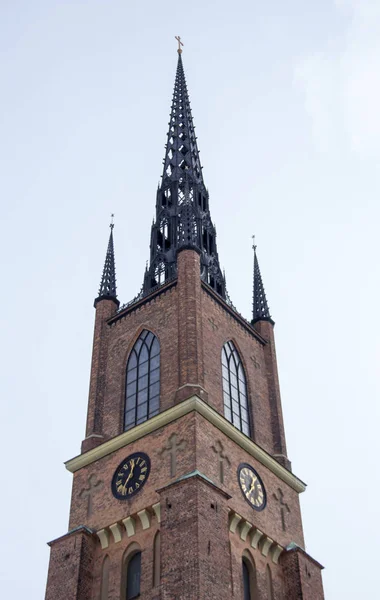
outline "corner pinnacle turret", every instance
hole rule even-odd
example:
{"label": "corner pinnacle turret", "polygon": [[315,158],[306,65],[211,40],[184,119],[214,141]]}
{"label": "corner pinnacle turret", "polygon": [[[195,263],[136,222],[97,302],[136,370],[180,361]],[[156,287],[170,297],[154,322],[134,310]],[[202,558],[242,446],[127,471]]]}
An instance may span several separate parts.
{"label": "corner pinnacle turret", "polygon": [[113,214],[110,226],[110,234],[102,276],[98,296],[95,301],[95,304],[101,300],[107,299],[114,300],[119,306],[119,302],[117,299],[116,283],[115,262],[114,250],[113,235],[114,223],[113,223]]}
{"label": "corner pinnacle turret", "polygon": [[225,283],[221,270],[216,245],[216,232],[210,216],[208,193],[204,183],[202,171],[181,54],[183,44],[178,36],[176,36],[179,45],[177,66],[167,140],[165,151],[163,174],[157,191],[156,210],[156,217],[151,229],[150,262],[144,278],[143,293],[147,294],[156,287],[175,277],[177,272],[177,250],[186,246],[198,251],[201,257],[201,278],[225,299]]}
{"label": "corner pinnacle turret", "polygon": [[256,251],[257,247],[254,242],[253,246],[254,254],[254,263],[253,286],[253,318],[252,323],[254,324],[261,320],[265,320],[273,322],[271,317],[263,283],[260,270]]}

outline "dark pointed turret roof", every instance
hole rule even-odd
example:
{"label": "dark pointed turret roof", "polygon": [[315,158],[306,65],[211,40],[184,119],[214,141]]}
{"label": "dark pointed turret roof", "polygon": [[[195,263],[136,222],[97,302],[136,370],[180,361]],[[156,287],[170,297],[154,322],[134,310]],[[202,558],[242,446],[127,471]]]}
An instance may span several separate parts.
{"label": "dark pointed turret roof", "polygon": [[256,249],[257,247],[254,243],[253,247],[254,251],[254,263],[253,286],[253,324],[261,320],[268,320],[272,321],[267,301],[264,287],[258,262]]}
{"label": "dark pointed turret roof", "polygon": [[201,278],[225,299],[225,283],[220,267],[216,244],[216,233],[209,210],[209,196],[203,180],[202,171],[181,54],[179,50],[167,140],[162,178],[157,191],[156,217],[151,229],[150,262],[144,278],[143,293],[148,294],[151,290],[175,277],[177,272],[177,251],[184,247],[196,249],[201,257]]}
{"label": "dark pointed turret roof", "polygon": [[103,299],[113,299],[118,305],[116,286],[115,259],[114,253],[113,232],[114,224],[110,223],[110,233],[106,256],[99,290],[99,294],[95,301],[95,303]]}

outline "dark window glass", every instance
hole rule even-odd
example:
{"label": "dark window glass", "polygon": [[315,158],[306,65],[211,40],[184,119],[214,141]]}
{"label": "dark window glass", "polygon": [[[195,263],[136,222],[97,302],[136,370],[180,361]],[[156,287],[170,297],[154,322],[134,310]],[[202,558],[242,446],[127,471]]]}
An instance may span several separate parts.
{"label": "dark window glass", "polygon": [[127,587],[126,600],[131,600],[138,597],[140,594],[141,565],[141,552],[138,552],[130,559],[128,564],[127,571]]}
{"label": "dark window glass", "polygon": [[124,430],[130,429],[136,425],[145,421],[159,412],[160,372],[160,346],[158,340],[151,331],[144,330],[140,335],[131,352],[127,363],[125,413]]}
{"label": "dark window glass", "polygon": [[244,600],[251,600],[250,583],[249,569],[245,561],[243,560],[242,564],[243,578],[243,582],[244,594],[243,596]]}
{"label": "dark window glass", "polygon": [[224,346],[222,350],[222,375],[224,406],[224,415],[232,424],[246,435],[250,437],[250,431],[248,413],[248,408],[246,386],[246,381],[243,366],[239,355],[233,343],[229,341]]}

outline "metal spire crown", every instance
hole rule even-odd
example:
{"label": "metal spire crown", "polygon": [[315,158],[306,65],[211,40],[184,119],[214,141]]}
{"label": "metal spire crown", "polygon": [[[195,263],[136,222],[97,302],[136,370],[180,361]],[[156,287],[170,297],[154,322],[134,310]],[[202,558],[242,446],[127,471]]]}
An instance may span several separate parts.
{"label": "metal spire crown", "polygon": [[143,293],[147,294],[153,289],[176,276],[177,270],[177,253],[179,249],[190,247],[198,251],[201,257],[201,278],[224,298],[226,297],[225,282],[220,268],[216,245],[216,232],[210,216],[208,193],[204,183],[187,88],[181,54],[183,44],[179,36],[175,36],[178,42],[178,58],[167,140],[165,151],[163,174],[157,191],[156,210],[156,217],[151,229],[150,262],[144,278]]}
{"label": "metal spire crown", "polygon": [[257,246],[255,243],[255,236],[253,236],[254,263],[253,286],[253,324],[261,320],[268,320],[272,321],[267,301],[258,261],[256,252]]}
{"label": "metal spire crown", "polygon": [[162,179],[165,181],[178,181],[186,175],[187,180],[192,180],[197,183],[203,183],[202,170],[197,144],[187,88],[181,55],[182,51],[179,47],[178,54],[178,60],[171,111]]}
{"label": "metal spire crown", "polygon": [[112,299],[118,303],[117,297],[116,286],[115,261],[114,250],[113,233],[114,225],[113,221],[114,215],[111,214],[110,233],[102,276],[99,290],[99,294],[94,303],[104,299]]}

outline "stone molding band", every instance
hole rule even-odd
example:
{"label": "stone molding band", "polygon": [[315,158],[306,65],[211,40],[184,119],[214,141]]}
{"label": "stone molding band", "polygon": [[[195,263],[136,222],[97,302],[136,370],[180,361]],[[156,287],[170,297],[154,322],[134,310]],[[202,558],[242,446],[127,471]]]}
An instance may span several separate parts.
{"label": "stone molding band", "polygon": [[197,412],[252,456],[276,475],[298,493],[305,492],[306,484],[275,460],[271,455],[249,438],[242,433],[214,409],[197,396],[193,396],[188,399],[179,403],[139,425],[70,460],[65,463],[66,468],[73,473],[82,468],[143,437],[192,412]]}

